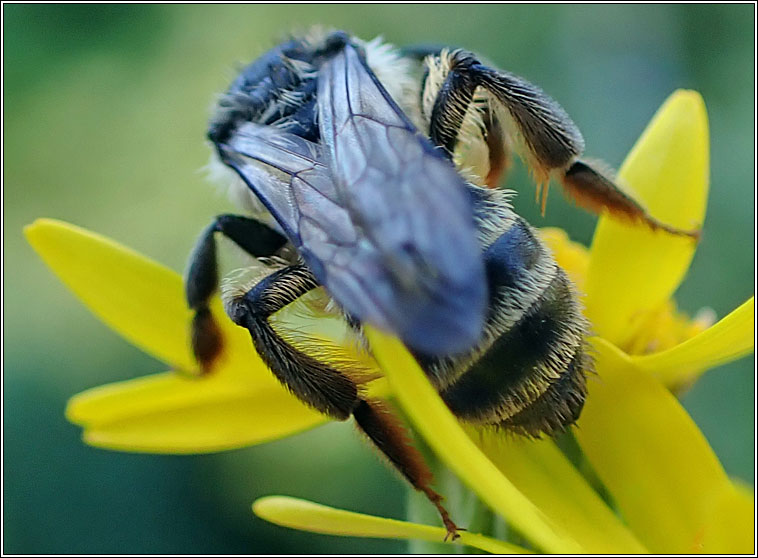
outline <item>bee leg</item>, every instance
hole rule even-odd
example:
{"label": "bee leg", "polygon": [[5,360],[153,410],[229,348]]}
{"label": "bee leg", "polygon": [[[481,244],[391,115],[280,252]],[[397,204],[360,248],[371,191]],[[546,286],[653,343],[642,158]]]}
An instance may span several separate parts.
{"label": "bee leg", "polygon": [[485,135],[488,150],[489,162],[489,171],[485,179],[486,185],[490,188],[497,188],[504,174],[509,171],[511,162],[511,149],[508,138],[503,129],[494,111],[489,108],[486,109],[484,117]]}
{"label": "bee leg", "polygon": [[458,531],[465,530],[455,525],[448,512],[442,504],[443,497],[431,488],[433,475],[426,464],[422,455],[411,443],[403,426],[386,404],[378,400],[361,400],[353,412],[357,425],[368,437],[372,442],[389,460],[396,469],[410,482],[413,487],[423,493],[436,507],[447,530],[446,540],[459,538]]}
{"label": "bee leg", "polygon": [[188,305],[195,313],[191,327],[191,344],[194,355],[204,372],[209,371],[222,349],[222,341],[218,327],[213,321],[208,305],[211,295],[216,291],[219,281],[217,263],[216,245],[214,235],[218,232],[235,242],[239,246],[254,257],[271,256],[286,243],[286,239],[281,235],[263,223],[246,217],[231,215],[220,215],[202,232],[191,254],[185,280],[185,295]]}
{"label": "bee leg", "polygon": [[562,107],[536,86],[515,75],[485,66],[471,53],[459,50],[449,54],[444,66],[449,69],[435,101],[430,124],[430,138],[452,155],[457,141],[457,135],[477,87],[483,87],[504,110],[502,115],[511,136],[519,138],[522,154],[533,173],[538,184],[538,196],[542,188],[541,202],[543,214],[547,197],[547,187],[551,176],[556,176],[568,193],[583,207],[597,213],[604,210],[619,218],[644,223],[654,230],[698,238],[700,230],[686,230],[665,224],[650,215],[642,205],[627,194],[617,185],[611,173],[603,169],[603,165],[579,160],[584,150],[584,141],[579,130]]}
{"label": "bee leg", "polygon": [[595,213],[606,210],[616,217],[634,222],[642,222],[653,230],[660,230],[671,234],[690,237],[698,241],[702,232],[699,228],[687,230],[675,227],[662,222],[650,215],[643,206],[619,187],[616,183],[612,172],[603,168],[604,165],[596,163],[592,166],[587,161],[575,160],[560,178],[564,188],[575,201],[579,205]]}
{"label": "bee leg", "polygon": [[279,270],[266,277],[246,292],[225,300],[227,312],[233,321],[249,331],[254,345],[262,359],[281,383],[306,404],[334,419],[345,420],[354,415],[357,425],[413,486],[425,494],[438,510],[450,537],[457,538],[458,529],[442,504],[442,497],[431,488],[432,474],[418,450],[412,446],[401,424],[381,402],[361,400],[356,383],[341,372],[293,347],[275,331],[268,319],[272,315],[319,285],[315,277],[304,265],[294,265]]}
{"label": "bee leg", "polygon": [[248,330],[259,355],[279,381],[304,403],[334,419],[347,420],[358,402],[358,392],[355,383],[340,372],[293,347],[275,331],[268,318],[275,313],[313,289],[320,286],[310,270],[301,265],[294,265],[279,270],[266,277],[246,292],[230,298],[225,298],[226,311],[234,322]]}
{"label": "bee leg", "polygon": [[[458,136],[468,109],[473,100],[477,84],[467,73],[455,70],[458,66],[452,62],[464,51],[456,51],[448,56],[447,62],[451,63],[446,77],[437,93],[431,110],[429,135],[432,142],[443,149],[446,154],[452,159],[458,140]],[[508,169],[510,150],[507,136],[504,134],[501,123],[493,110],[487,106],[482,117],[482,135],[487,145],[489,160],[489,173],[484,179],[487,185],[492,188],[497,186],[504,172]],[[441,54],[421,49],[420,53],[426,52],[431,55]],[[436,71],[440,71],[440,67],[432,65]],[[429,73],[430,66],[426,66]]]}

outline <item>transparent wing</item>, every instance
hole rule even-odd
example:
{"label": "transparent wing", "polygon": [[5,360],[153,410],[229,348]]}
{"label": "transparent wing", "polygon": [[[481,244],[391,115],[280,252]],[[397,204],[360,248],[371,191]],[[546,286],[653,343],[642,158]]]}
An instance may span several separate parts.
{"label": "transparent wing", "polygon": [[[356,239],[355,229],[350,220],[347,210],[339,206],[335,199],[336,193],[327,168],[319,159],[319,146],[294,134],[284,132],[273,127],[252,123],[245,123],[237,128],[226,143],[219,146],[224,162],[236,170],[275,218],[287,236],[299,250],[303,245],[303,238],[312,241],[310,221],[320,222],[319,227],[330,231],[330,240],[337,245],[353,244]],[[326,241],[324,246],[316,246],[323,250],[328,248]]]}
{"label": "transparent wing", "polygon": [[[318,102],[323,160],[328,164],[340,205],[348,209],[351,220],[359,231],[362,241],[372,246],[372,263],[386,271],[389,290],[376,294],[384,311],[383,319],[409,346],[431,353],[462,350],[471,346],[480,336],[484,317],[487,292],[480,249],[477,243],[470,200],[464,182],[452,165],[410,122],[379,82],[355,47],[348,44],[332,58],[323,64],[318,75]],[[336,269],[331,281],[341,284],[354,281],[354,268]],[[370,321],[373,316],[362,316]]]}
{"label": "transparent wing", "polygon": [[481,336],[487,294],[480,248],[476,240],[471,207],[463,182],[449,162],[438,156],[426,139],[417,133],[364,64],[351,46],[324,65],[319,74],[319,113],[323,147],[271,126],[247,123],[237,128],[225,144],[219,145],[223,161],[235,169],[271,212],[322,284],[352,317],[397,333],[412,349],[429,354],[451,354],[469,349]]}

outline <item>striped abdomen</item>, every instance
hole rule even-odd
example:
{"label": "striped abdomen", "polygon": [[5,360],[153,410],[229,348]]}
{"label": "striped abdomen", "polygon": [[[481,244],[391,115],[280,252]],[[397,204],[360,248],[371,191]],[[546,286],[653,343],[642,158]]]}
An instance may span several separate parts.
{"label": "striped abdomen", "polygon": [[446,359],[420,359],[449,407],[460,419],[476,423],[498,425],[522,434],[536,436],[542,433],[552,433],[574,422],[578,417],[585,399],[585,373],[591,363],[585,352],[588,323],[581,313],[573,285],[524,220],[514,214],[502,235],[484,251],[490,292],[490,310],[484,339],[476,350],[464,358]]}

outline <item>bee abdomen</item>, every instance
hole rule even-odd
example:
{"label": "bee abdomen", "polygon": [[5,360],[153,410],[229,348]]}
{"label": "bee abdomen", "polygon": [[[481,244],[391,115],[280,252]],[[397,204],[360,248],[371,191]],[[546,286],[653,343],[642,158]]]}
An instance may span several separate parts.
{"label": "bee abdomen", "polygon": [[452,382],[441,391],[442,397],[457,416],[470,422],[500,425],[523,434],[536,435],[553,432],[575,421],[583,405],[585,393],[585,370],[588,364],[584,349],[588,325],[581,313],[571,282],[532,233],[530,228],[522,219],[518,219],[488,250],[488,273],[492,295],[488,327],[495,338],[478,358]]}
{"label": "bee abdomen", "polygon": [[516,414],[502,421],[497,425],[525,436],[539,437],[541,433],[551,435],[561,431],[567,426],[576,422],[583,407],[586,394],[586,372],[592,364],[583,347],[580,347],[566,369],[559,378],[551,383],[545,392],[529,405]]}

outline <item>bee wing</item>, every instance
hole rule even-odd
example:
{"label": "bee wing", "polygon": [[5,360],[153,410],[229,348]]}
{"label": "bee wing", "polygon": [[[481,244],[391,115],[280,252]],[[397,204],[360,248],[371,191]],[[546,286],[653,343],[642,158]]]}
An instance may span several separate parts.
{"label": "bee wing", "polygon": [[326,166],[319,159],[320,150],[318,145],[293,134],[268,126],[248,122],[238,127],[227,141],[219,146],[222,160],[238,173],[274,217],[292,243],[299,249],[303,248],[303,237],[310,239],[310,221],[320,221],[320,228],[328,229],[337,244],[355,241],[355,230],[344,209],[334,202],[335,191]]}
{"label": "bee wing", "polygon": [[[413,125],[385,90],[354,46],[349,43],[323,65],[318,73],[318,93],[319,125],[324,152],[321,157],[329,167],[340,206],[346,208],[364,246],[362,267],[346,266],[331,270],[332,292],[339,299],[340,294],[353,296],[357,307],[368,289],[381,311],[381,315],[355,314],[361,319],[388,326],[413,348],[434,354],[460,351],[471,347],[480,337],[484,319],[487,291],[480,248],[477,241],[470,199],[464,182],[453,166]],[[376,285],[377,270],[381,270],[382,284]],[[355,288],[360,280],[366,287]],[[358,275],[369,270],[367,277]]]}
{"label": "bee wing", "polygon": [[267,207],[322,284],[350,316],[397,333],[412,349],[429,354],[450,354],[467,350],[479,339],[483,325],[487,293],[480,248],[476,240],[471,207],[462,179],[448,162],[438,156],[426,139],[417,132],[359,59],[339,55],[319,73],[319,93],[327,96],[318,103],[323,147],[275,127],[249,123],[239,126],[219,148],[223,162],[234,168]]}

